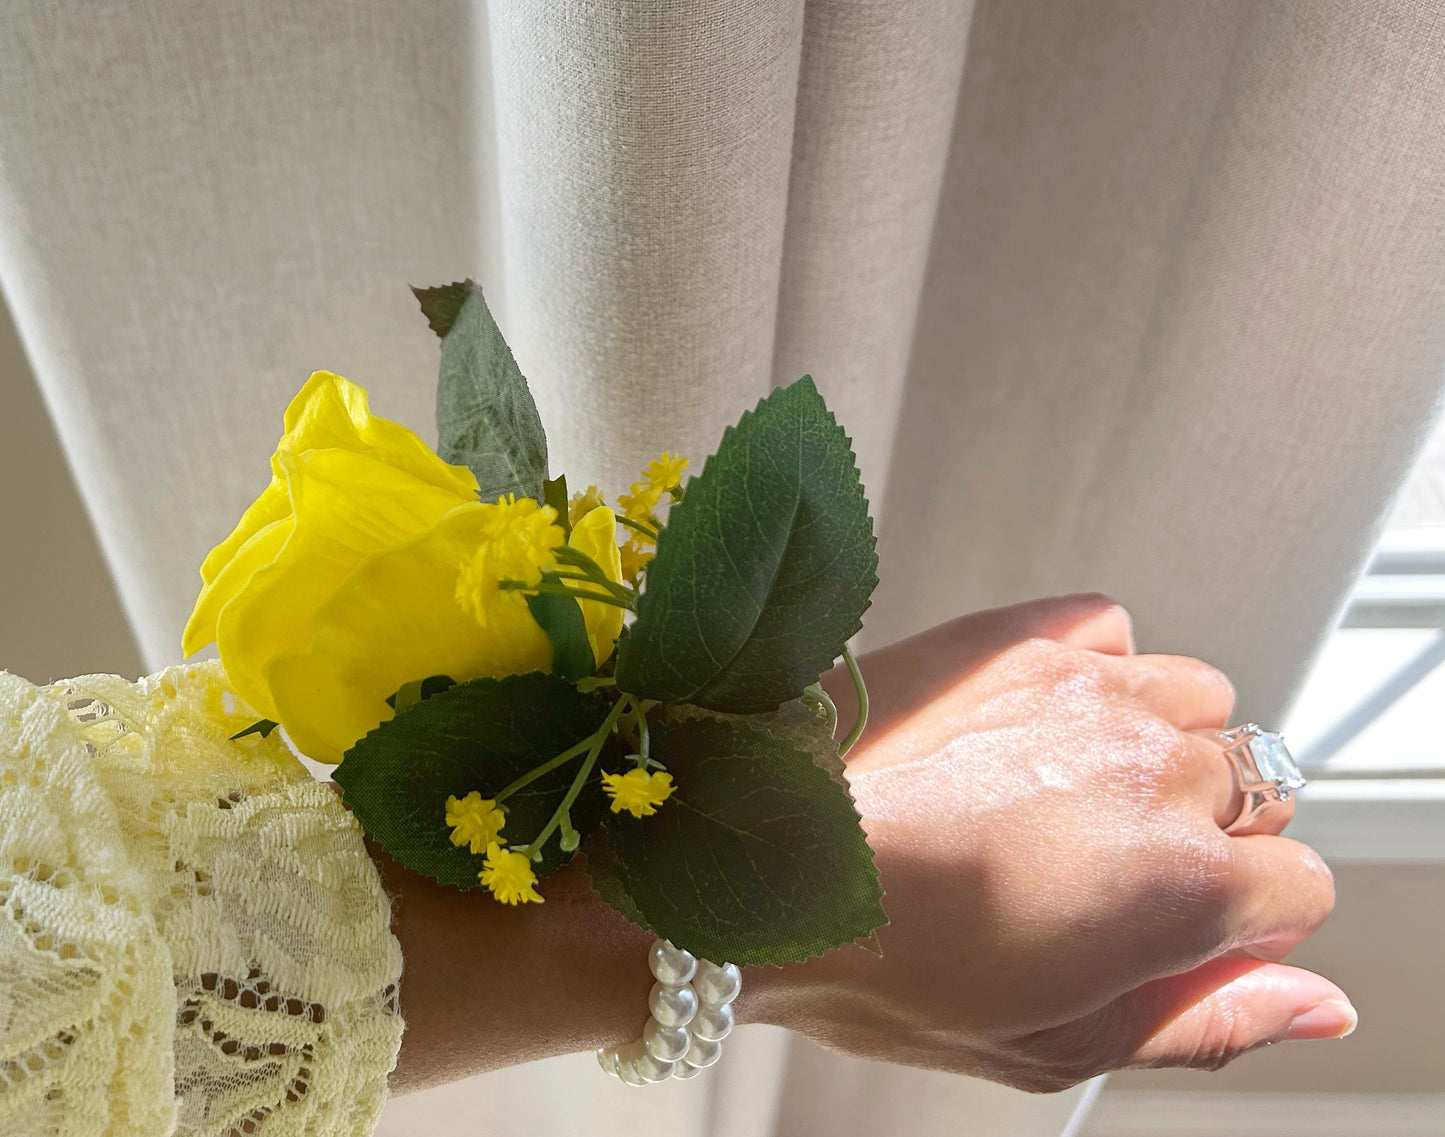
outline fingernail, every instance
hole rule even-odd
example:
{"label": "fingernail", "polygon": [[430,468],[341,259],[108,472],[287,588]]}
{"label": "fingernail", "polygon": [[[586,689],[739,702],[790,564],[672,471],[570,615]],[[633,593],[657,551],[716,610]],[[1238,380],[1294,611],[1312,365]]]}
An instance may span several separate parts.
{"label": "fingernail", "polygon": [[1294,1018],[1282,1039],[1287,1040],[1315,1040],[1343,1038],[1354,1031],[1358,1022],[1358,1014],[1348,1001],[1331,999],[1323,1002]]}

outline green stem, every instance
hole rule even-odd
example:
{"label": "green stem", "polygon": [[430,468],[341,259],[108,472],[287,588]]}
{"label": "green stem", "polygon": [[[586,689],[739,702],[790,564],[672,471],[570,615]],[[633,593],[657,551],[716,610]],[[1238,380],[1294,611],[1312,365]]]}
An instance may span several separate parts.
{"label": "green stem", "polygon": [[616,682],[615,677],[609,676],[589,676],[578,681],[576,685],[579,692],[590,693],[601,688],[615,686]]}
{"label": "green stem", "polygon": [[604,587],[611,593],[630,604],[635,595],[633,590],[604,578],[596,578],[584,572],[576,572],[564,570],[551,570],[548,575],[561,580],[574,580]]}
{"label": "green stem", "polygon": [[858,703],[857,714],[854,724],[842,741],[839,748],[840,757],[846,756],[863,732],[866,726],[869,710],[869,698],[864,680],[856,660],[846,644],[843,649],[843,657],[854,685]]}
{"label": "green stem", "polygon": [[614,587],[624,587],[609,578],[599,564],[584,552],[571,546],[560,546],[553,552],[558,562],[580,570],[588,574],[590,578],[598,583]]}
{"label": "green stem", "polygon": [[814,702],[824,710],[828,729],[830,737],[835,735],[838,719],[838,711],[836,705],[824,689],[817,683],[805,688],[804,699]]}
{"label": "green stem", "polygon": [[623,698],[617,701],[600,727],[587,741],[588,752],[564,798],[544,828],[523,852],[531,861],[539,858],[541,848],[556,829],[564,824],[570,827],[570,810],[597,761],[607,737],[613,730],[627,700]]}
{"label": "green stem", "polygon": [[615,519],[621,524],[647,537],[655,543],[658,538],[658,531],[648,526],[619,514]]}
{"label": "green stem", "polygon": [[645,769],[649,761],[650,755],[650,733],[645,710],[642,704],[642,700],[636,696],[627,696],[630,700],[637,719],[638,729],[638,749],[640,761],[639,766]]}
{"label": "green stem", "polygon": [[630,600],[624,600],[609,594],[573,589],[561,584],[551,585],[545,582],[530,586],[525,581],[509,580],[501,580],[498,586],[501,590],[556,594],[574,597],[579,600],[590,600],[630,610],[634,610]]}
{"label": "green stem", "polygon": [[594,739],[590,736],[579,743],[520,776],[494,796],[493,800],[498,805],[513,793],[583,753],[591,744]]}

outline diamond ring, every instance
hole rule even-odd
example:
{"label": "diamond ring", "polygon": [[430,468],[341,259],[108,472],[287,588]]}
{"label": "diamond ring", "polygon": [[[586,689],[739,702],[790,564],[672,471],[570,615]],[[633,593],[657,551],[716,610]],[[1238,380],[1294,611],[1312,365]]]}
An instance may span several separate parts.
{"label": "diamond ring", "polygon": [[1240,812],[1224,829],[1227,834],[1248,828],[1265,813],[1289,802],[1295,792],[1306,784],[1298,765],[1284,743],[1282,735],[1264,730],[1253,722],[1218,732],[1235,782],[1243,796]]}

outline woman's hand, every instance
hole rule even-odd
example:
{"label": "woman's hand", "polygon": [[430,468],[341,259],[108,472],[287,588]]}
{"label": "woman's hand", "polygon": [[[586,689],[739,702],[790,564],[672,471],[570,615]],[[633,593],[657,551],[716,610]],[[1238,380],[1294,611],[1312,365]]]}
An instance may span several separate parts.
{"label": "woman's hand", "polygon": [[[1127,614],[1104,597],[1077,595],[970,615],[862,660],[875,711],[868,730],[849,761],[849,778],[882,875],[890,924],[878,933],[881,957],[855,945],[783,971],[751,969],[742,1014],[798,1029],[826,1046],[864,1057],[964,1072],[1032,1090],[1059,1090],[1103,1071],[1134,1065],[1218,1067],[1246,1049],[1282,1039],[1340,1037],[1353,1027],[1355,1015],[1341,990],[1314,974],[1275,963],[1319,925],[1334,904],[1331,874],[1312,849],[1276,834],[1286,818],[1275,816],[1271,830],[1227,837],[1223,831],[1241,804],[1213,731],[1226,725],[1234,697],[1226,677],[1202,662],[1182,657],[1133,655]],[[846,723],[851,695],[844,681],[830,684]]]}

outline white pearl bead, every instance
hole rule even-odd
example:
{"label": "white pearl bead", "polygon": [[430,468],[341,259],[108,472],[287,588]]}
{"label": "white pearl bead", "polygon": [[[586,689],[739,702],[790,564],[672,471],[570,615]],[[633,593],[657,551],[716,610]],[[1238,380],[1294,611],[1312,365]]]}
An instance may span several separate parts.
{"label": "white pearl bead", "polygon": [[649,997],[649,1005],[652,1016],[665,1027],[686,1027],[698,1011],[699,1002],[696,993],[690,985],[677,986],[658,982],[652,988]]}
{"label": "white pearl bead", "polygon": [[702,1003],[716,1006],[733,1001],[741,991],[741,975],[739,969],[733,964],[718,965],[705,960],[699,962],[692,984],[699,998]]}
{"label": "white pearl bead", "polygon": [[651,1018],[643,1029],[643,1042],[648,1052],[660,1060],[671,1062],[682,1058],[688,1052],[692,1039],[686,1027],[666,1027]]}
{"label": "white pearl bead", "polygon": [[618,1056],[616,1048],[601,1048],[596,1051],[596,1056],[600,1066],[607,1073],[615,1077],[618,1073]]}
{"label": "white pearl bead", "polygon": [[634,1086],[643,1086],[648,1084],[632,1063],[624,1062],[619,1065],[618,1077],[626,1084]]}
{"label": "white pearl bead", "polygon": [[704,1005],[690,1025],[690,1031],[695,1038],[711,1041],[720,1041],[729,1036],[735,1024],[735,1016],[731,1004],[724,1004],[720,1006]]}
{"label": "white pearl bead", "polygon": [[664,1081],[673,1075],[676,1063],[669,1061],[663,1061],[658,1059],[650,1053],[645,1053],[633,1062],[633,1067],[641,1077],[650,1083]]}
{"label": "white pearl bead", "polygon": [[722,1043],[718,1041],[694,1038],[685,1055],[686,1064],[697,1067],[705,1067],[717,1062],[722,1052]]}
{"label": "white pearl bead", "polygon": [[691,953],[673,946],[669,941],[658,939],[653,944],[649,952],[649,964],[651,972],[657,980],[665,984],[679,986],[690,982],[697,969],[697,961]]}
{"label": "white pearl bead", "polygon": [[696,1076],[702,1072],[702,1068],[690,1065],[685,1062],[680,1062],[675,1064],[673,1074],[673,1079],[690,1079]]}

